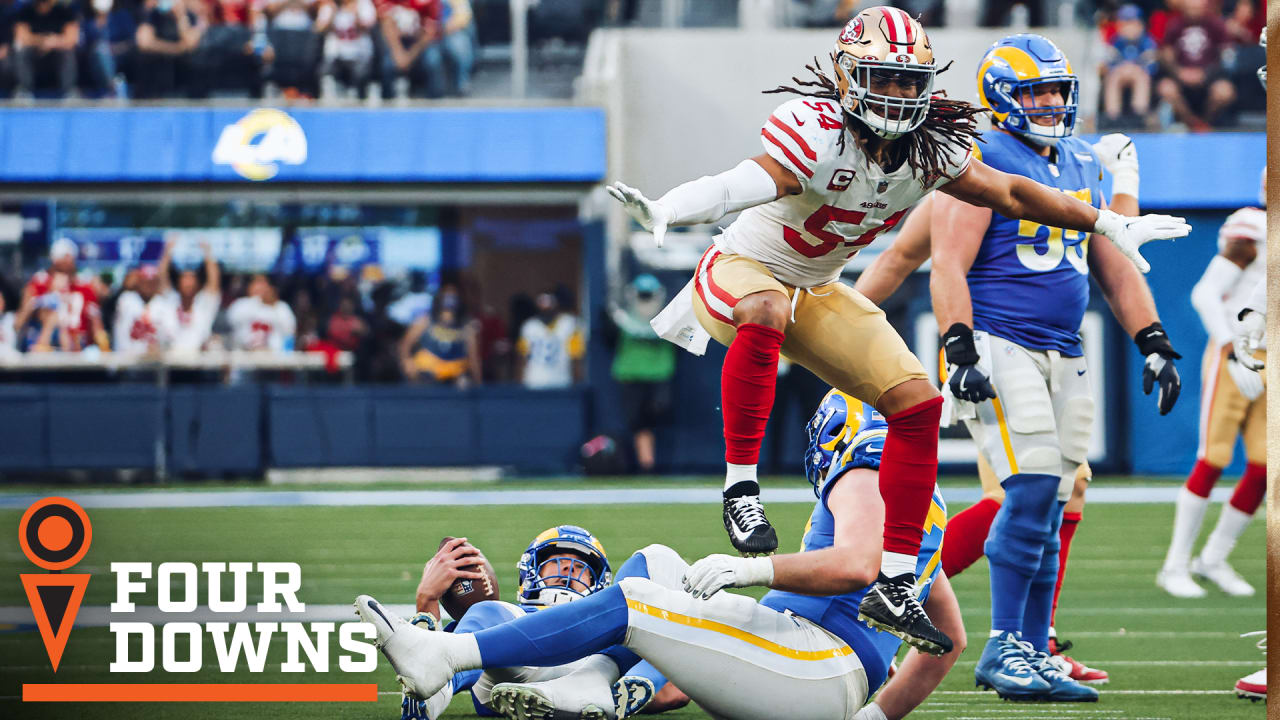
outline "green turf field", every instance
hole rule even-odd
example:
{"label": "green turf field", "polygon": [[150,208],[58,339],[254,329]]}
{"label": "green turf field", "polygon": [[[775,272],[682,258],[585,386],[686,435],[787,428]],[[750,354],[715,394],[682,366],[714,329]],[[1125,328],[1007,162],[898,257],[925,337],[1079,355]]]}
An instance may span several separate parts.
{"label": "green turf field", "polygon": [[[75,571],[93,573],[84,605],[107,605],[115,598],[115,580],[108,567],[112,561],[295,561],[303,567],[302,601],[315,604],[348,603],[359,593],[369,593],[386,602],[411,603],[421,567],[443,535],[465,536],[484,550],[498,570],[505,599],[512,596],[516,559],[530,538],[552,523],[584,524],[602,539],[616,568],[632,550],[654,541],[672,545],[688,559],[729,550],[716,505],[630,506],[409,507],[289,507],[90,511],[94,528],[92,549]],[[911,716],[928,718],[1262,718],[1266,707],[1237,699],[1228,692],[1237,678],[1261,666],[1263,656],[1240,633],[1264,628],[1265,596],[1239,601],[1214,593],[1200,601],[1174,601],[1155,588],[1153,578],[1167,544],[1171,505],[1096,505],[1088,508],[1076,539],[1058,622],[1060,635],[1077,643],[1072,654],[1113,674],[1097,706],[1012,705],[973,691],[972,668],[986,632],[986,574],[984,562],[954,580],[973,645],[933,699]],[[399,694],[385,663],[372,675],[278,673],[284,650],[273,643],[264,675],[220,674],[207,646],[205,670],[188,676],[114,676],[107,673],[115,642],[106,628],[75,628],[57,674],[50,673],[38,635],[28,631],[0,632],[0,717],[151,718],[398,718]],[[122,682],[377,682],[382,692],[378,704],[313,704],[25,705],[15,702],[23,682]],[[0,607],[27,604],[17,574],[33,570],[15,543],[20,511],[0,511],[0,578]],[[1252,525],[1234,556],[1236,567],[1260,589],[1265,576],[1264,522]],[[799,504],[774,504],[769,509],[786,549],[796,546],[810,507]],[[447,717],[471,717],[469,697],[459,697]],[[688,707],[672,717],[705,717],[700,711]],[[153,591],[138,604],[155,604]]]}

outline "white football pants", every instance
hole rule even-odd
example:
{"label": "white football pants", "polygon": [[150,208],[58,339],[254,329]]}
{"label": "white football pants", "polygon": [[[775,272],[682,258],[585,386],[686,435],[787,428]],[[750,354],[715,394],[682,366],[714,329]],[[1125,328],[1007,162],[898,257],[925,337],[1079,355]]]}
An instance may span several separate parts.
{"label": "white football pants", "polygon": [[1071,495],[1078,466],[1086,461],[1094,421],[1095,409],[1085,357],[1064,357],[1055,351],[1032,350],[982,331],[975,331],[974,336],[980,358],[978,366],[989,378],[997,394],[996,399],[974,404],[950,398],[973,438],[1001,481],[1018,473],[1055,475],[1060,477],[1058,499],[1065,502]]}
{"label": "white football pants", "polygon": [[707,600],[697,600],[679,586],[688,566],[672,548],[653,544],[641,550],[649,564],[650,578],[628,578],[620,581],[629,609],[629,626],[623,643],[654,666],[712,716],[737,720],[830,720],[851,717],[865,703],[868,681],[859,659],[843,640],[806,619],[768,608],[748,597],[723,590]]}

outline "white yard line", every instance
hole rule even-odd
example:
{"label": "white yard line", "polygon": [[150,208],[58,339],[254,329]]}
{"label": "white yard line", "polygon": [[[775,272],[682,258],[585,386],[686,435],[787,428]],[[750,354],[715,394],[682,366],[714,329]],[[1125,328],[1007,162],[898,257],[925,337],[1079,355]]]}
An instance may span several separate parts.
{"label": "white yard line", "polygon": [[[455,491],[425,490],[283,491],[267,490],[201,491],[127,491],[68,493],[68,497],[87,509],[146,509],[212,507],[387,506],[623,505],[646,504],[719,504],[720,494],[714,486],[691,488],[629,488],[550,490],[477,490]],[[1127,487],[1090,487],[1089,503],[1173,503],[1181,486],[1131,486]],[[764,488],[763,498],[766,503],[814,503],[815,497],[809,488]],[[0,509],[23,509],[44,496],[30,494],[0,494]],[[974,487],[948,489],[943,492],[949,502],[962,504],[977,501],[981,496],[981,489]],[[1216,501],[1227,501],[1232,490],[1229,486],[1214,489],[1212,498]]]}

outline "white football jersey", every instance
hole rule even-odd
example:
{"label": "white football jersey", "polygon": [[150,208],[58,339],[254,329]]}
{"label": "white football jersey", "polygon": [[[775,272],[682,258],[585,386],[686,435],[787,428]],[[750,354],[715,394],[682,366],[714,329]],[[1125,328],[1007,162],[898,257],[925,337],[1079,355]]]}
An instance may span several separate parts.
{"label": "white football jersey", "polygon": [[[760,137],[766,152],[798,176],[804,191],[747,209],[724,231],[722,245],[726,250],[760,261],[783,283],[797,287],[815,287],[835,280],[851,257],[885,231],[895,226],[923,196],[964,172],[970,160],[970,148],[950,145],[944,176],[922,183],[919,174],[906,163],[888,173],[867,158],[854,136],[845,129],[836,101],[797,97],[779,106],[764,124]],[[844,135],[843,148],[838,141]]]}
{"label": "white football jersey", "polygon": [[173,340],[177,323],[173,305],[164,297],[158,294],[145,302],[137,292],[127,291],[119,296],[116,306],[114,328],[114,348],[117,352],[134,353],[146,352],[151,346],[166,349]]}
{"label": "white football jersey", "polygon": [[281,352],[292,349],[291,344],[296,328],[295,316],[286,303],[280,300],[269,306],[256,297],[244,297],[234,301],[228,309],[227,316],[232,332],[232,345],[235,350],[266,350]]}
{"label": "white football jersey", "polygon": [[183,309],[180,297],[176,291],[170,291],[167,298],[175,309],[176,321],[175,335],[171,344],[174,350],[189,352],[201,351],[211,335],[214,322],[220,306],[220,293],[202,290],[195,294],[190,309]]}
{"label": "white football jersey", "polygon": [[522,326],[517,348],[525,358],[523,381],[527,388],[560,388],[569,386],[573,383],[572,362],[584,354],[584,340],[576,319],[571,315],[563,312],[549,326],[536,316],[527,320]]}

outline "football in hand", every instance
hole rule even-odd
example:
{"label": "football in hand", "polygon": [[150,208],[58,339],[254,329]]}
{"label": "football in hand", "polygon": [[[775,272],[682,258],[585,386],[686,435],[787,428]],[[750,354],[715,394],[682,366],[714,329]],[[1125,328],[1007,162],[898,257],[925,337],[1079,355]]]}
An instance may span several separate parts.
{"label": "football in hand", "polygon": [[[461,569],[484,572],[484,579],[458,578],[440,600],[443,610],[454,620],[460,619],[471,606],[483,601],[500,599],[498,581],[494,569],[486,557],[482,563],[465,567]],[[453,537],[444,537],[440,543],[440,547],[453,540]]]}

